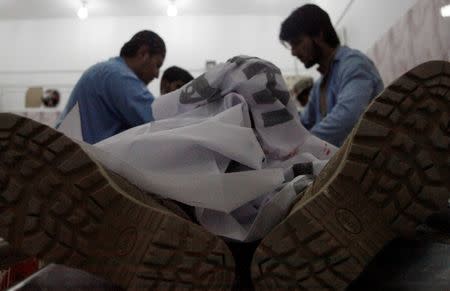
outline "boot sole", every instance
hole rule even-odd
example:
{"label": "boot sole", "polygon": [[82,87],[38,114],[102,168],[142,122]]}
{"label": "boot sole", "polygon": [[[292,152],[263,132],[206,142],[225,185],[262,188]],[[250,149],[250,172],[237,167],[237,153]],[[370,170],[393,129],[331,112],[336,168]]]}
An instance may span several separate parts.
{"label": "boot sole", "polygon": [[[34,121],[11,114],[0,114],[0,235],[15,249],[48,262],[58,263],[88,271],[111,281],[126,289],[210,289],[230,289],[234,275],[234,265],[232,256],[224,242],[199,226],[172,213],[135,187],[120,182],[121,177],[115,177],[83,151],[78,144],[57,131]],[[155,206],[142,203],[146,199]],[[135,196],[129,196],[134,190]],[[142,199],[135,199],[140,194]]]}
{"label": "boot sole", "polygon": [[326,166],[308,191],[315,194],[298,202],[285,220],[276,227],[262,242],[255,253],[252,264],[252,278],[257,290],[289,289],[296,290],[316,290],[320,289],[343,290],[357,277],[372,259],[389,241],[398,236],[413,236],[418,224],[422,223],[429,215],[447,207],[450,191],[450,62],[434,61],[420,65],[399,78],[373,101],[342,148]]}

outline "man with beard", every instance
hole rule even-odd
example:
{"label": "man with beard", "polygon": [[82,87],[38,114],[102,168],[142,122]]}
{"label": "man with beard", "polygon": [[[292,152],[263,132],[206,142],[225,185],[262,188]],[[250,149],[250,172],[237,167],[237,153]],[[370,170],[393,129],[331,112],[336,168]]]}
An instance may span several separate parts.
{"label": "man with beard", "polygon": [[165,44],[161,37],[152,31],[144,30],[135,34],[130,41],[126,42],[121,49],[120,56],[96,64],[85,71],[75,86],[67,104],[57,124],[58,128],[66,116],[77,105],[79,109],[79,114],[83,141],[93,144],[128,129],[154,120],[151,107],[154,97],[149,91],[147,86],[154,78],[158,78],[160,68],[164,60],[166,52]]}
{"label": "man with beard", "polygon": [[327,13],[316,5],[308,4],[295,9],[291,14],[282,24],[279,39],[290,47],[292,55],[296,57],[308,68],[318,64],[318,70],[322,76],[315,83],[311,91],[309,102],[301,118],[302,124],[315,135],[337,146],[341,145],[356,123],[359,117],[370,101],[382,91],[383,83],[377,70],[373,63],[369,58],[359,51],[340,45],[340,41]]}

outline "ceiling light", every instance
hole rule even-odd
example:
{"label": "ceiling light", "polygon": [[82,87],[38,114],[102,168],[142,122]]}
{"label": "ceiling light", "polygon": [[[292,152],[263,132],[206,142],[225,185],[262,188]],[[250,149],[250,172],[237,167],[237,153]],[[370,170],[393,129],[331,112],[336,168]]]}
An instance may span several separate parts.
{"label": "ceiling light", "polygon": [[86,1],[82,1],[81,3],[82,5],[79,9],[77,13],[78,17],[82,20],[86,19],[88,16],[88,10]]}
{"label": "ceiling light", "polygon": [[169,17],[173,17],[177,16],[178,10],[177,12],[177,8],[175,4],[175,1],[170,1],[170,2],[167,9],[167,14]]}
{"label": "ceiling light", "polygon": [[444,17],[450,17],[450,4],[446,5],[442,7],[441,8],[441,15]]}

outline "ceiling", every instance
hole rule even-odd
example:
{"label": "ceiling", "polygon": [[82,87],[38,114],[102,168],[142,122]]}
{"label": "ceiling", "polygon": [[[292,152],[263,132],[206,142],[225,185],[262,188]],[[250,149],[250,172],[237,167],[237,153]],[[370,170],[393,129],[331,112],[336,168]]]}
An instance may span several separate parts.
{"label": "ceiling", "polygon": [[[176,4],[178,8],[178,14],[187,16],[212,15],[287,15],[295,8],[307,2],[321,2],[313,0],[312,1],[302,0],[248,0],[244,1],[240,0],[176,0]],[[0,20],[13,19],[59,18],[75,18],[77,9],[81,6],[81,0],[0,0]],[[87,0],[90,18],[114,16],[147,16],[166,15],[167,6],[170,0]]]}

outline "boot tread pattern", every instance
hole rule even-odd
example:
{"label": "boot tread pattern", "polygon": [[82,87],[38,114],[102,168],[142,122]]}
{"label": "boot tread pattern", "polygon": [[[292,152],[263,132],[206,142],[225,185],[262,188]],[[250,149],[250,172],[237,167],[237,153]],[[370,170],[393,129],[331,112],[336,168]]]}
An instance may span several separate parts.
{"label": "boot tread pattern", "polygon": [[252,275],[256,290],[344,290],[383,247],[387,242],[400,235],[410,236],[414,234],[416,226],[424,221],[430,214],[447,207],[450,194],[450,62],[432,61],[415,68],[397,80],[373,101],[339,152],[332,158],[312,185],[306,190],[305,195],[292,209],[288,217],[275,228],[261,243],[255,253],[252,266]]}
{"label": "boot tread pattern", "polygon": [[[229,289],[232,283],[234,266],[231,254],[221,240],[192,223],[171,213],[163,206],[147,208],[131,201],[116,191],[105,176],[106,170],[102,169],[74,142],[55,130],[33,121],[11,114],[0,114],[0,236],[16,249],[47,262],[59,263],[85,270],[110,280],[125,288],[174,289],[196,288]],[[134,191],[139,194],[134,198],[144,200],[142,192],[126,184],[127,193]],[[118,185],[124,181],[116,180]]]}

